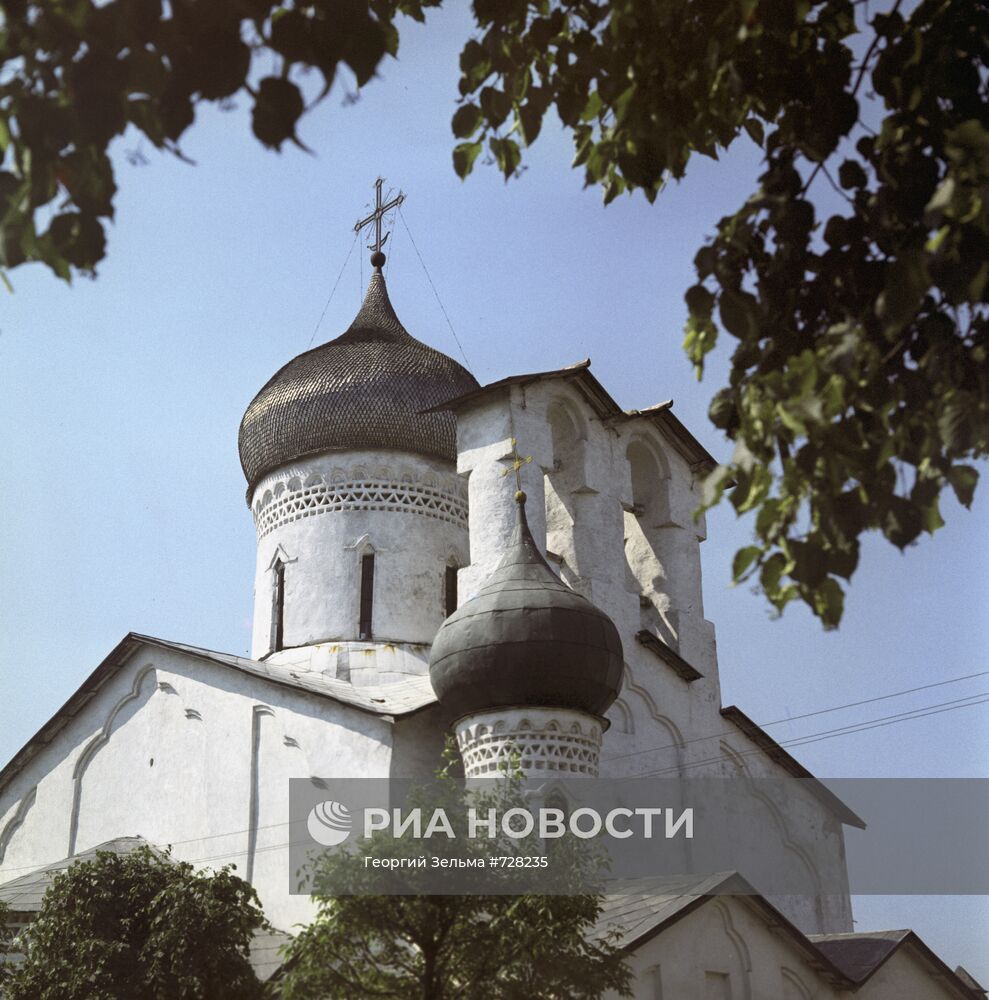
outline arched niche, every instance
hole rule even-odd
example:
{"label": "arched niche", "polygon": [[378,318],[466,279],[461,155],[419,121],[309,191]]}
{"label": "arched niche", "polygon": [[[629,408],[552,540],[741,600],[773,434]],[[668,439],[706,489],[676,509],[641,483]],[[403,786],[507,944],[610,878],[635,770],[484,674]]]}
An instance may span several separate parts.
{"label": "arched niche", "polygon": [[549,404],[546,415],[552,443],[552,461],[545,475],[546,548],[552,553],[558,554],[572,569],[576,568],[576,557],[574,551],[574,526],[576,519],[575,493],[584,488],[586,483],[586,429],[583,417],[569,401],[559,398]]}
{"label": "arched niche", "polygon": [[626,586],[638,592],[640,607],[640,627],[655,632],[675,648],[677,638],[669,624],[667,613],[671,608],[670,580],[674,571],[674,551],[670,534],[670,481],[669,466],[660,448],[644,437],[635,437],[625,447],[632,495],[624,510],[625,533]]}

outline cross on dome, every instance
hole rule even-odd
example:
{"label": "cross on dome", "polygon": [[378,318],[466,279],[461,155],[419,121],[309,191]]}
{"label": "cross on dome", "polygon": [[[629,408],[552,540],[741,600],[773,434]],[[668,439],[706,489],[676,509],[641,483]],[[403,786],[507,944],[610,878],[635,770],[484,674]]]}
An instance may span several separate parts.
{"label": "cross on dome", "polygon": [[391,210],[400,206],[406,197],[400,190],[396,197],[384,204],[382,197],[383,178],[378,177],[375,183],[375,208],[369,215],[355,224],[354,229],[355,233],[359,233],[365,228],[374,223],[375,241],[367,246],[372,251],[371,262],[374,267],[380,268],[386,262],[382,249],[388,237],[388,233],[382,234],[382,222],[386,213]]}
{"label": "cross on dome", "polygon": [[526,495],[522,489],[521,478],[521,469],[524,465],[532,462],[532,456],[520,456],[517,447],[517,439],[513,437],[511,439],[512,450],[511,454],[512,460],[512,466],[501,473],[503,478],[513,471],[515,472],[517,491],[515,497],[517,503],[522,504],[526,501]]}

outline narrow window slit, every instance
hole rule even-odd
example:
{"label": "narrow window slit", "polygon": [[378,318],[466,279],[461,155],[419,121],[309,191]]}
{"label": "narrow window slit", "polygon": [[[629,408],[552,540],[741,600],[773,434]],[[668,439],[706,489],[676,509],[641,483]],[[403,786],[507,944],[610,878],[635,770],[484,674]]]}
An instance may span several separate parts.
{"label": "narrow window slit", "polygon": [[362,556],[361,573],[360,608],[359,635],[360,640],[370,640],[372,635],[373,588],[374,572],[374,553]]}
{"label": "narrow window slit", "polygon": [[458,604],[458,568],[453,565],[446,566],[445,577],[445,612],[447,618],[456,611]]}
{"label": "narrow window slit", "polygon": [[279,559],[273,566],[272,618],[271,629],[271,647],[273,653],[279,651],[283,648],[284,616],[285,564]]}

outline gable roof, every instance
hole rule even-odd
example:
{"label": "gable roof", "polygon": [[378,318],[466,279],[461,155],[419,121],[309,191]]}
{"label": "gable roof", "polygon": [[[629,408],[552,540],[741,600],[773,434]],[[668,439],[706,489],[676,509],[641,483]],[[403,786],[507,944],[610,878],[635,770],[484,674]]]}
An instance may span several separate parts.
{"label": "gable roof", "polygon": [[934,968],[936,975],[958,989],[962,996],[982,997],[986,992],[966,970],[953,971],[941,959],[916,933],[908,929],[815,935],[808,935],[809,940],[840,969],[857,988],[865,983],[902,948],[909,948],[924,962]]}
{"label": "gable roof", "polygon": [[777,763],[791,775],[806,782],[808,790],[844,823],[865,830],[867,823],[849,807],[757,724],[736,706],[726,706],[721,709],[721,715],[732,723],[771,759]]}
{"label": "gable roof", "polygon": [[609,884],[610,893],[604,897],[600,914],[591,934],[597,940],[610,932],[617,932],[621,949],[628,954],[719,895],[742,895],[748,903],[763,915],[768,929],[783,936],[802,953],[805,960],[826,981],[838,988],[856,992],[900,947],[912,947],[922,960],[933,966],[938,977],[958,991],[960,997],[982,1000],[985,992],[964,969],[954,972],[911,930],[821,935],[805,935],[736,872],[723,872],[704,877],[692,876],[629,880],[623,884],[616,881]]}
{"label": "gable roof", "polygon": [[587,358],[580,362],[555,370],[509,376],[460,395],[431,408],[427,412],[450,410],[455,412],[463,406],[485,397],[505,390],[514,385],[522,386],[536,382],[563,379],[571,382],[601,420],[627,421],[646,418],[666,437],[692,468],[714,468],[718,463],[678,418],[672,413],[673,399],[641,410],[623,410],[590,370],[591,359]]}
{"label": "gable roof", "polygon": [[319,673],[301,671],[292,666],[255,660],[131,632],[127,634],[61,707],[0,771],[0,791],[41,750],[52,742],[56,735],[85,708],[103,686],[116,675],[139,649],[150,646],[181,653],[200,660],[216,664],[286,687],[317,695],[388,720],[412,714],[437,702],[427,676],[416,677],[387,684],[355,687],[347,682],[326,677]]}
{"label": "gable roof", "polygon": [[40,911],[42,899],[56,875],[76,863],[94,860],[98,852],[108,852],[120,855],[129,854],[141,846],[154,847],[141,836],[115,838],[90,849],[38,868],[26,874],[0,885],[0,902],[7,903],[12,914],[33,914]]}
{"label": "gable roof", "polygon": [[[156,848],[141,836],[116,838],[56,862],[41,867],[15,879],[0,885],[0,901],[8,904],[13,922],[31,921],[40,910],[43,897],[56,875],[76,863],[94,860],[98,852],[109,852],[120,855],[128,854],[142,846]],[[255,932],[249,946],[249,961],[260,982],[267,982],[282,966],[280,950],[291,940],[291,936],[274,928],[261,928]]]}

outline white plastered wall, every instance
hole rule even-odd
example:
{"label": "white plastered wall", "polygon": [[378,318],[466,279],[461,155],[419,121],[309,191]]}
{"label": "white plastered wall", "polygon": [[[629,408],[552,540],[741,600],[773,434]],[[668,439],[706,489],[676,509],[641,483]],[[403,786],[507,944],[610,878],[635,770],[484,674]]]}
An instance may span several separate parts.
{"label": "white plastered wall", "polygon": [[[699,906],[632,950],[627,959],[633,975],[633,1000],[835,1000],[956,1000],[962,1000],[962,993],[944,980],[930,964],[907,948],[901,948],[860,988],[852,992],[843,978],[834,975],[818,963],[785,932],[779,929],[771,915],[743,896],[724,896],[704,900]],[[608,993],[605,1000],[614,1000],[614,994]]]}
{"label": "white plastered wall", "polygon": [[[522,455],[533,459],[520,470],[532,535],[565,581],[606,612],[618,627],[626,657],[622,694],[609,712],[601,759],[601,775],[618,777],[658,774],[665,777],[784,777],[786,773],[722,717],[714,627],[703,616],[700,546],[707,532],[703,516],[695,519],[702,475],[647,416],[602,418],[569,379],[557,379],[510,385],[458,409],[458,471],[468,479],[471,563],[460,572],[462,600],[478,589],[500,559],[514,524],[514,477],[501,475],[511,466],[513,436]],[[824,884],[845,884],[843,831],[835,816],[810,793],[799,793],[781,807],[752,797],[751,806],[769,835],[777,837],[787,870],[802,873],[807,857],[820,867]],[[808,933],[851,930],[851,908],[847,891],[813,899],[817,877],[809,869],[804,880],[808,894],[773,900],[795,924]],[[689,683],[635,638],[641,630],[651,631],[703,675]]]}
{"label": "white plastered wall", "polygon": [[[252,656],[259,659],[272,652],[272,622],[275,561],[284,563],[283,648],[359,639],[362,557],[374,553],[372,639],[378,643],[428,645],[445,616],[444,584],[447,565],[464,566],[468,549],[465,487],[450,463],[401,452],[383,451],[324,453],[288,464],[267,475],[252,492],[251,507],[258,531]],[[398,673],[418,672],[404,667]]]}
{"label": "white plastered wall", "polygon": [[415,739],[402,738],[402,757],[392,756],[396,729],[404,725],[309,693],[279,685],[173,651],[143,646],[72,721],[0,791],[0,883],[117,837],[140,836],[157,845],[172,844],[175,858],[214,868],[230,862],[253,883],[274,926],[288,930],[314,913],[306,896],[289,896],[288,819],[289,778],[425,776],[433,772],[443,722],[414,716]]}

